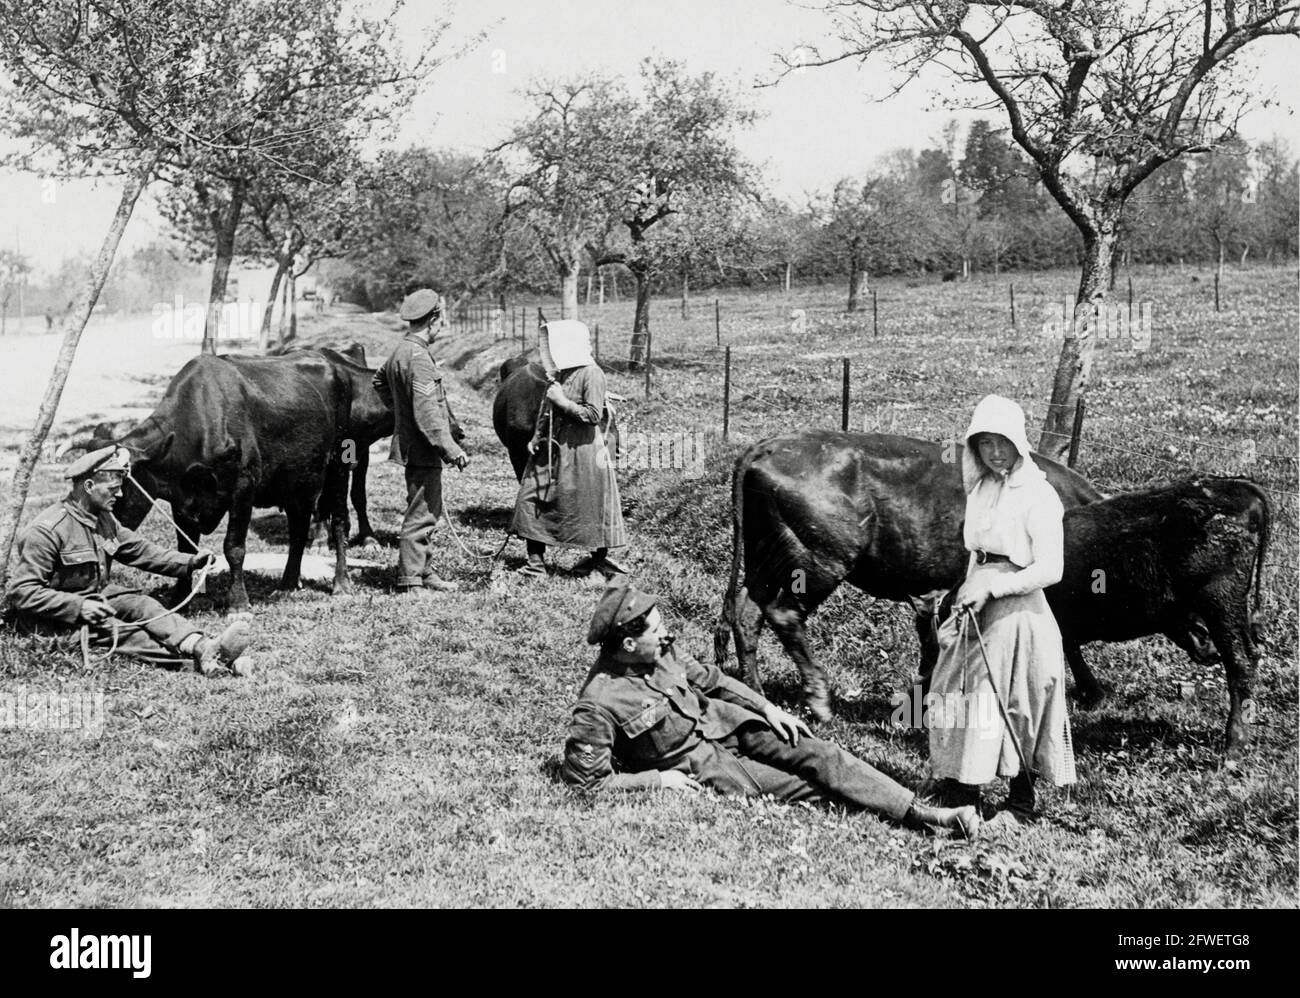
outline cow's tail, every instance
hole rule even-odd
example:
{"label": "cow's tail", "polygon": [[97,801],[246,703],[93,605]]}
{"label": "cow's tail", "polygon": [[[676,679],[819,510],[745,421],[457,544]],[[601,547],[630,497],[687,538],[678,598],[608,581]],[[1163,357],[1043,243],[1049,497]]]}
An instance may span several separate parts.
{"label": "cow's tail", "polygon": [[736,619],[739,578],[743,562],[743,510],[744,478],[751,462],[751,450],[747,449],[737,460],[733,469],[732,494],[733,552],[728,584],[720,616],[714,630],[715,663],[721,665],[726,661],[731,632]]}
{"label": "cow's tail", "polygon": [[1264,578],[1266,551],[1270,540],[1271,524],[1271,510],[1267,494],[1264,489],[1251,480],[1249,484],[1254,491],[1260,503],[1262,528],[1255,562],[1255,589],[1254,610],[1250,617],[1250,628],[1252,637],[1256,644],[1262,644],[1262,589]]}

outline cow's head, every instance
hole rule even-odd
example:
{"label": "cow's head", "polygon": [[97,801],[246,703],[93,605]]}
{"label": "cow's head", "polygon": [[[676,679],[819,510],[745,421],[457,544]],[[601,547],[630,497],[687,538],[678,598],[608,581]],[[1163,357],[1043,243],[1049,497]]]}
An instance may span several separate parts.
{"label": "cow's head", "polygon": [[191,462],[180,475],[172,499],[173,510],[178,516],[197,523],[201,533],[206,534],[214,532],[223,516],[229,511],[238,482],[241,460],[241,449],[238,442],[229,438],[207,460]]}

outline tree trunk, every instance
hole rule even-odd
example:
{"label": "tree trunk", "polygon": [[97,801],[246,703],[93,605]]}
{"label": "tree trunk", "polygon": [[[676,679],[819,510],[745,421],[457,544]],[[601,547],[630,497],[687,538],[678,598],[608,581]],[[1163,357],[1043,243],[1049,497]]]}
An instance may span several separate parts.
{"label": "tree trunk", "polygon": [[605,300],[605,288],[604,267],[597,267],[598,289],[598,305],[603,307]]}
{"label": "tree trunk", "polygon": [[296,274],[291,267],[289,274],[288,290],[289,308],[289,330],[288,339],[291,343],[297,339],[297,314],[296,305],[297,301],[296,290]]}
{"label": "tree trunk", "polygon": [[847,307],[846,311],[850,313],[857,311],[859,304],[859,299],[866,286],[866,273],[862,265],[861,257],[856,247],[851,247],[849,257],[849,283]]}
{"label": "tree trunk", "polygon": [[281,285],[281,303],[280,316],[278,325],[277,342],[277,347],[284,347],[288,341],[287,333],[288,299],[288,281],[283,281]]}
{"label": "tree trunk", "polygon": [[788,260],[785,264],[784,273],[784,293],[788,296],[790,292],[792,268],[791,264]]}
{"label": "tree trunk", "polygon": [[556,266],[561,285],[561,319],[578,319],[578,289],[579,267],[571,261],[562,261]]}
{"label": "tree trunk", "polygon": [[633,331],[629,359],[631,368],[638,368],[645,360],[646,344],[650,329],[649,315],[650,305],[650,266],[644,261],[635,261],[627,263],[636,281],[636,299]]}
{"label": "tree trunk", "polygon": [[244,192],[241,184],[235,184],[232,190],[230,204],[222,215],[215,229],[217,251],[210,288],[208,308],[201,348],[202,353],[215,354],[217,337],[223,310],[229,271],[234,253],[236,233],[242,209]]}
{"label": "tree trunk", "polygon": [[1041,455],[1063,462],[1068,452],[1077,401],[1088,381],[1096,342],[1095,330],[1097,309],[1104,306],[1107,296],[1107,281],[1116,241],[1114,228],[1104,228],[1098,232],[1084,235],[1084,258],[1072,326],[1066,330],[1054,378],[1051,399],[1037,450]]}
{"label": "tree trunk", "polygon": [[[684,267],[681,272],[681,316],[684,320],[689,318],[689,273]],[[638,307],[640,300],[640,291],[638,287]]]}
{"label": "tree trunk", "polygon": [[584,302],[585,306],[590,307],[592,294],[593,280],[593,276],[589,270],[587,275],[586,282]]}
{"label": "tree trunk", "polygon": [[1250,245],[1246,243],[1243,247],[1239,262],[1239,268],[1244,268],[1250,249]]}
{"label": "tree trunk", "polygon": [[279,293],[283,278],[290,264],[286,263],[286,258],[281,257],[277,262],[277,268],[274,275],[263,317],[259,335],[259,348],[264,354],[270,344],[270,332],[276,298]]}
{"label": "tree trunk", "polygon": [[32,475],[53,422],[79,341],[104,285],[120,241],[139,196],[153,171],[154,163],[151,159],[148,165],[128,177],[113,219],[90,272],[90,279],[65,320],[61,347],[37,415],[36,423],[18,458],[13,478],[7,491],[10,502],[0,510],[0,591],[4,591],[8,578],[8,564],[16,533],[30,487]]}

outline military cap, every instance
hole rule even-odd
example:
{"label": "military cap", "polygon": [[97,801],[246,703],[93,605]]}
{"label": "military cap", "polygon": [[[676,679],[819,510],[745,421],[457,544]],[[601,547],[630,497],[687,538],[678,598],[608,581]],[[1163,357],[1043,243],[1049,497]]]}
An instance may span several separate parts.
{"label": "military cap", "polygon": [[126,448],[110,445],[85,454],[69,465],[64,474],[64,478],[75,480],[87,477],[97,472],[112,472],[127,473],[130,467],[130,453]]}
{"label": "military cap", "polygon": [[619,575],[614,577],[600,599],[593,614],[586,642],[593,645],[602,644],[612,629],[647,612],[657,604],[657,597],[642,591],[631,585],[626,576]]}
{"label": "military cap", "polygon": [[400,318],[405,321],[415,321],[430,315],[440,310],[441,298],[435,290],[425,288],[417,290],[406,296],[401,305],[399,313]]}

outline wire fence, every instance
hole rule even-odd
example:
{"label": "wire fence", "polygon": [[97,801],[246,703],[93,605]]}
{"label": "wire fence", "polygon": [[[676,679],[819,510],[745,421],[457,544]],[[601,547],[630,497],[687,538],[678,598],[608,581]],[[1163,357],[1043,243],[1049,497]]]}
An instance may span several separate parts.
{"label": "wire fence", "polygon": [[[734,442],[812,426],[829,426],[939,440],[959,439],[989,377],[983,371],[909,369],[902,345],[934,342],[978,353],[995,366],[1042,344],[1035,337],[1071,307],[1072,290],[997,286],[998,301],[961,299],[959,308],[940,303],[919,323],[916,309],[873,291],[860,314],[847,314],[827,299],[793,306],[785,297],[697,302],[692,321],[678,320],[671,303],[656,302],[661,327],[648,337],[649,365],[632,365],[628,315],[606,312],[587,313],[598,361],[616,376],[635,376],[637,391],[619,388],[663,420],[662,401],[676,398],[707,431]],[[1260,424],[1244,439],[1227,438],[1224,428],[1211,425],[1196,434],[1109,410],[1103,398],[1089,392],[1078,442],[1078,470],[1106,493],[1130,491],[1163,480],[1206,474],[1252,477],[1269,494],[1275,512],[1275,552],[1296,547],[1300,468],[1290,427]],[[465,306],[452,319],[454,328],[490,333],[496,340],[518,340],[520,352],[536,347],[538,304],[475,304]],[[1021,402],[1030,426],[1044,423],[1049,405],[1034,392],[1044,377],[1035,369],[1023,384],[1001,390]],[[1160,348],[1177,343],[1190,319],[1176,309],[1187,304],[1175,301]],[[1167,355],[1124,349],[1127,364],[1168,364]],[[1098,339],[1098,351],[1135,346],[1131,338]],[[1273,558],[1269,566],[1293,571],[1296,563]],[[1189,404],[1178,415],[1193,423],[1197,410]],[[555,303],[541,303],[545,314],[560,314]],[[1256,444],[1272,437],[1272,447]]]}

